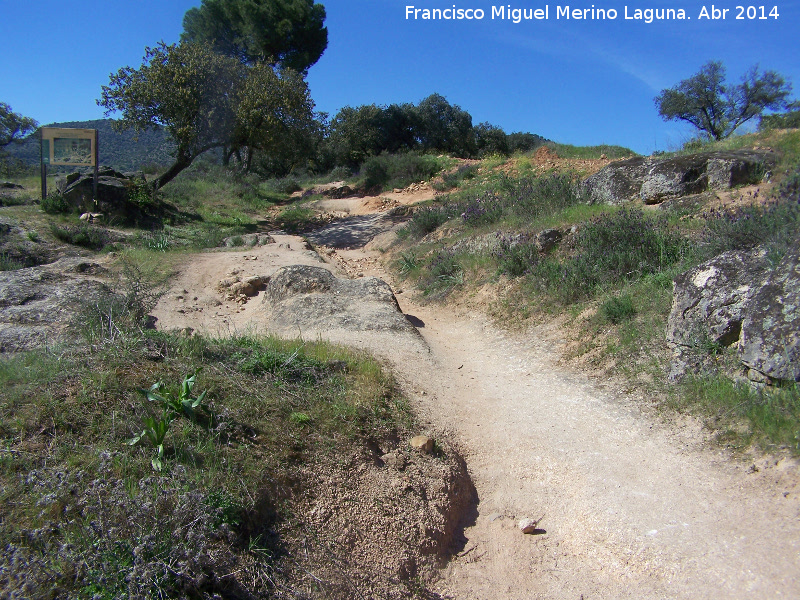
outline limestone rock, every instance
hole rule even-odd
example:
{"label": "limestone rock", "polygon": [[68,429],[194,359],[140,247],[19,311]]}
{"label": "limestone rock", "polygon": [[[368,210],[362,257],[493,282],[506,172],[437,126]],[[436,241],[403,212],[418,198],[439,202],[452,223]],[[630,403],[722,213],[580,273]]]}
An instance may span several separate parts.
{"label": "limestone rock", "polygon": [[401,454],[397,452],[392,452],[382,455],[381,459],[385,465],[396,470],[401,471],[406,467],[406,461],[405,457]]}
{"label": "limestone rock", "polygon": [[253,247],[276,243],[273,237],[266,233],[253,233],[226,237],[221,244],[228,248],[243,247]]}
{"label": "limestone rock", "polygon": [[426,454],[432,453],[434,446],[434,440],[430,437],[423,435],[419,435],[421,436],[416,436],[411,439],[410,442],[411,447],[420,452]]}
{"label": "limestone rock", "polygon": [[541,252],[547,252],[557,245],[563,237],[562,233],[556,229],[550,228],[542,231],[537,234],[534,239],[534,242],[537,248]]}
{"label": "limestone rock", "polygon": [[322,193],[325,196],[332,199],[340,199],[350,197],[355,195],[355,191],[347,185],[343,185],[341,186],[335,187],[324,190]]}
{"label": "limestone rock", "polygon": [[769,265],[765,252],[731,251],[722,254],[676,277],[673,283],[673,305],[668,319],[666,339],[671,344],[694,347],[703,341],[726,346],[738,341],[747,303],[766,282]]}
{"label": "limestone rock", "polygon": [[800,251],[796,244],[771,274],[766,284],[757,290],[748,307],[747,313],[742,324],[742,334],[739,350],[739,357],[745,366],[772,379],[787,381],[800,381]]}
{"label": "limestone rock", "polygon": [[524,518],[519,521],[518,526],[522,533],[527,534],[532,534],[536,532],[539,523],[541,519]]}
{"label": "limestone rock", "polygon": [[0,353],[22,351],[63,340],[68,334],[67,328],[90,303],[98,301],[102,297],[111,295],[110,291],[104,284],[80,275],[99,271],[102,267],[86,267],[86,258],[63,258],[51,264],[12,271],[0,272]]}

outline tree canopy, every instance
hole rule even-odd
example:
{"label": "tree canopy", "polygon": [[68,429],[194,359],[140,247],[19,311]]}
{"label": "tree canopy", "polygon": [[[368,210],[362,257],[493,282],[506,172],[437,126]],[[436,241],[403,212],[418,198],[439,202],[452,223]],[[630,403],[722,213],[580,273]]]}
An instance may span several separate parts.
{"label": "tree canopy", "polygon": [[14,112],[9,104],[0,102],[0,149],[14,142],[19,141],[28,134],[36,130],[38,123],[33,119]]}
{"label": "tree canopy", "polygon": [[323,26],[326,15],[324,6],[311,0],[202,0],[202,6],[190,9],[185,15],[183,23],[184,29],[181,40],[185,42],[201,42],[211,44],[216,51],[236,58],[243,63],[252,65],[259,62],[303,72],[318,61],[327,46],[327,28]]}
{"label": "tree canopy", "polygon": [[102,94],[98,104],[106,108],[106,113],[120,112],[122,116],[116,123],[117,130],[133,129],[138,132],[160,125],[167,129],[176,142],[175,163],[153,183],[155,189],[162,187],[203,153],[214,148],[240,148],[245,146],[264,151],[275,151],[291,137],[287,134],[307,126],[313,121],[313,105],[302,77],[288,70],[279,74],[267,65],[246,66],[234,58],[217,53],[209,45],[198,43],[167,45],[163,43],[154,48],[147,48],[142,66],[137,70],[126,66],[110,76],[110,85],[102,87]]}
{"label": "tree canopy", "polygon": [[734,85],[725,84],[726,70],[721,62],[711,61],[704,65],[697,74],[678,83],[675,87],[662,90],[655,100],[659,115],[665,120],[679,120],[690,123],[710,139],[720,140],[729,136],[739,127],[768,109],[778,110],[786,107],[786,99],[791,92],[791,85],[780,75],[773,71],[759,72],[757,65],[753,67],[742,77],[741,83]]}

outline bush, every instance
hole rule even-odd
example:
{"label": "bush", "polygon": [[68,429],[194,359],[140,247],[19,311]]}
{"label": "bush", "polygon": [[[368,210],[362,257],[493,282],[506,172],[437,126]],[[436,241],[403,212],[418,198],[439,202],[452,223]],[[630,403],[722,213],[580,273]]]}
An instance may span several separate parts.
{"label": "bush", "polygon": [[368,189],[381,189],[403,188],[413,183],[430,179],[440,171],[442,167],[440,160],[433,156],[413,153],[405,153],[403,154],[383,154],[379,156],[374,156],[366,160],[361,167],[361,173],[364,178],[364,186]]}
{"label": "bush", "polygon": [[65,214],[75,211],[75,207],[66,200],[62,194],[58,193],[54,193],[52,194],[48,194],[41,202],[41,207],[47,214]]}
{"label": "bush", "polygon": [[99,250],[109,243],[110,239],[108,234],[105,230],[83,223],[76,226],[60,226],[54,223],[50,227],[51,233],[58,239],[64,242],[94,250]]}
{"label": "bush", "polygon": [[495,223],[502,218],[504,211],[503,203],[500,197],[494,192],[488,191],[468,202],[464,205],[464,209],[461,215],[463,222],[467,225],[474,227]]}
{"label": "bush", "polygon": [[465,180],[472,180],[477,174],[479,169],[479,165],[461,165],[454,171],[446,173],[442,176],[442,181],[434,183],[433,188],[438,191],[446,191],[457,187]]}
{"label": "bush", "polygon": [[546,215],[552,215],[566,208],[585,202],[586,198],[579,186],[575,185],[572,176],[565,174],[551,174],[546,176],[522,178],[516,181],[506,179],[503,184],[506,191],[504,195],[504,203],[508,208],[508,212],[526,220],[533,220]]}
{"label": "bush", "polygon": [[538,248],[525,237],[521,239],[515,239],[511,236],[504,236],[498,232],[499,244],[499,249],[495,252],[495,256],[499,263],[498,271],[511,277],[519,277],[528,273],[534,265],[538,263],[540,254]]}
{"label": "bush", "polygon": [[741,206],[731,210],[713,210],[705,215],[705,228],[704,235],[709,255],[715,255],[725,251],[751,248],[764,243],[768,248],[783,253],[795,241],[800,230],[800,170],[783,182],[776,198],[768,204],[763,206],[755,205]]}
{"label": "bush", "polygon": [[435,230],[440,226],[449,220],[452,216],[449,211],[442,207],[424,207],[414,211],[412,218],[407,227],[412,236],[419,238]]}

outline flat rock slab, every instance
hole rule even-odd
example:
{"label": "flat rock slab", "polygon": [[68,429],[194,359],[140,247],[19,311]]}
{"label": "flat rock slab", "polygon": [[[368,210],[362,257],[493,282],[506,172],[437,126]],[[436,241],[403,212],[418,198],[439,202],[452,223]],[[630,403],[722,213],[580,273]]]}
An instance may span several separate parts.
{"label": "flat rock slab", "polygon": [[296,335],[300,332],[314,331],[322,333],[338,330],[365,332],[372,331],[419,334],[403,314],[389,285],[382,280],[374,277],[367,277],[349,280],[337,277],[325,268],[302,265],[292,265],[280,269],[268,280],[262,301],[268,328],[273,331]]}
{"label": "flat rock slab", "polygon": [[67,329],[89,305],[104,296],[109,297],[112,293],[103,283],[86,277],[97,272],[101,267],[83,257],[63,258],[51,264],[10,271],[0,272],[0,352],[13,352],[29,350],[59,341],[64,341]]}

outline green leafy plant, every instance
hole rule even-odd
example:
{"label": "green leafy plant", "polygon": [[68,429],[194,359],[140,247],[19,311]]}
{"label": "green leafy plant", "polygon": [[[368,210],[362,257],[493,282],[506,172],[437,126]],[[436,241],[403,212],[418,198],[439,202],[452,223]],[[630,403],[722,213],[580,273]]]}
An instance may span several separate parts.
{"label": "green leafy plant", "polygon": [[149,401],[161,403],[163,410],[161,417],[157,419],[151,416],[143,418],[144,428],[141,433],[129,439],[126,443],[131,446],[135,445],[144,437],[148,438],[156,450],[156,456],[150,461],[155,471],[161,471],[163,466],[164,448],[164,440],[172,422],[184,415],[192,421],[196,421],[196,409],[201,408],[206,412],[210,412],[203,402],[207,393],[207,389],[198,397],[192,397],[192,391],[196,381],[197,371],[193,375],[185,377],[182,382],[179,393],[176,395],[166,390],[163,382],[154,383],[148,390],[142,389],[137,390]]}
{"label": "green leafy plant", "polygon": [[151,460],[151,464],[154,470],[161,471],[163,467],[164,447],[164,440],[174,417],[169,411],[165,410],[159,419],[149,416],[144,418],[144,430],[139,434],[126,441],[126,444],[133,446],[139,442],[144,436],[148,438],[156,450],[156,456]]}

